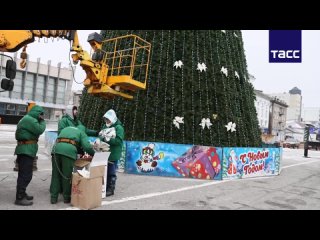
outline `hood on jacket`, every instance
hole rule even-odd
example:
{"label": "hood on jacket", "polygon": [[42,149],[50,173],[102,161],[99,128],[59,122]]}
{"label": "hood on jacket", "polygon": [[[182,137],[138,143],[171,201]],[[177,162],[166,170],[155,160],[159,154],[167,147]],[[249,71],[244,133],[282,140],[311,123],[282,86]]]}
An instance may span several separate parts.
{"label": "hood on jacket", "polygon": [[77,107],[72,105],[68,105],[65,110],[65,114],[72,118],[73,119],[74,119],[73,110],[76,109],[77,109]]}
{"label": "hood on jacket", "polygon": [[116,123],[117,119],[117,117],[115,111],[112,109],[109,110],[105,113],[103,117],[109,119],[111,121],[111,125],[115,123]]}
{"label": "hood on jacket", "polygon": [[44,115],[44,109],[40,106],[36,105],[32,107],[30,111],[29,111],[27,115],[29,115],[36,119],[38,119],[40,114],[42,114],[43,113]]}

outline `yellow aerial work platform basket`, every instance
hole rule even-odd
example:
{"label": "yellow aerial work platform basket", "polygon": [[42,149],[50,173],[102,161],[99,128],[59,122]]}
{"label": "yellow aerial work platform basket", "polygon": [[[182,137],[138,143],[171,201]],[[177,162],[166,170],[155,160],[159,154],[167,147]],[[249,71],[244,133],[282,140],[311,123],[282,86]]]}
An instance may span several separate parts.
{"label": "yellow aerial work platform basket", "polygon": [[102,42],[100,53],[102,54],[100,77],[96,79],[91,78],[90,84],[87,84],[88,88],[88,93],[92,93],[107,98],[112,98],[115,96],[120,96],[129,99],[133,99],[132,93],[138,90],[142,90],[146,89],[150,57],[151,45],[150,43],[139,37],[131,34],[106,40]]}

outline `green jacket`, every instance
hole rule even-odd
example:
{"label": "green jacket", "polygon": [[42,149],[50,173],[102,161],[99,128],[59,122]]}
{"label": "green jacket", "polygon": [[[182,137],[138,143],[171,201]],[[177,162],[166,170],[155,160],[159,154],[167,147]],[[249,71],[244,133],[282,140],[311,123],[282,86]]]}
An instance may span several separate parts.
{"label": "green jacket", "polygon": [[[110,128],[114,127],[116,131],[116,137],[111,139],[107,142],[110,146],[110,151],[111,153],[108,160],[112,162],[119,160],[120,160],[123,145],[124,135],[124,129],[120,120],[117,120],[114,124],[110,126]],[[99,137],[102,141],[106,142],[104,138],[100,136]],[[102,130],[107,128],[107,127],[104,123],[104,128],[103,126]]]}
{"label": "green jacket", "polygon": [[59,154],[65,156],[66,156],[75,160],[77,159],[78,148],[82,148],[82,150],[86,152],[92,156],[94,155],[94,151],[92,147],[89,142],[87,135],[81,130],[75,127],[67,127],[63,129],[62,130],[60,134],[59,134],[57,138],[65,138],[73,140],[77,142],[77,146],[75,146],[69,143],[60,142],[55,144],[52,149],[52,154]]}
{"label": "green jacket", "polygon": [[[38,140],[39,136],[45,131],[46,125],[45,121],[43,120],[39,120],[39,115],[44,112],[43,108],[41,106],[35,105],[19,122],[17,126],[17,129],[15,133],[15,137],[17,141]],[[31,157],[35,157],[38,151],[38,143],[34,143],[30,144],[18,144],[16,148],[15,149],[15,155],[19,154],[23,154],[27,155]]]}
{"label": "green jacket", "polygon": [[68,114],[65,114],[61,119],[58,124],[58,135],[60,134],[61,130],[65,128],[70,126],[77,127],[81,127],[81,131],[82,130],[89,136],[98,136],[98,132],[94,130],[87,129],[81,122],[81,121],[77,119],[77,120],[72,119]]}

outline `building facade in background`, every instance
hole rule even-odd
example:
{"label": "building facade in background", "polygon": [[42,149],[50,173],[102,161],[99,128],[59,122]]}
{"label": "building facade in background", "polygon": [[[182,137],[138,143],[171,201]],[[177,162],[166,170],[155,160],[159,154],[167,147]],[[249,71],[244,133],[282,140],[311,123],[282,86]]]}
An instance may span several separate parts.
{"label": "building facade in background", "polygon": [[261,91],[259,90],[255,90],[256,97],[255,104],[256,109],[258,117],[259,124],[260,130],[261,128],[261,133],[268,134],[269,132],[269,118],[271,102],[270,103],[271,97],[265,94]]}
{"label": "building facade in background", "polygon": [[283,101],[288,105],[287,114],[287,120],[290,121],[292,121],[291,120],[300,122],[301,120],[302,105],[302,101],[301,90],[296,87],[295,87],[292,89],[287,93],[275,93],[269,94],[270,96],[275,97]]}
{"label": "building facade in background", "polygon": [[78,91],[74,91],[72,92],[73,98],[73,100],[72,105],[77,106],[79,109],[80,103],[80,98],[82,94],[82,90],[76,90]]}
{"label": "building facade in background", "polygon": [[287,109],[288,105],[283,101],[276,97],[275,97],[271,99],[271,112],[270,116],[269,125],[270,132],[274,137],[275,135],[275,141],[280,142],[284,141],[285,139],[285,132],[287,117]]}
{"label": "building facade in background", "polygon": [[[45,112],[45,119],[50,120],[57,120],[62,116],[62,112],[68,104],[72,85],[72,68],[62,68],[60,62],[57,67],[51,65],[51,60],[46,64],[40,63],[40,58],[38,58],[37,62],[27,61],[26,69],[21,69],[19,65],[21,59],[17,58],[17,53],[14,54],[14,59],[17,63],[17,72],[16,77],[14,80],[14,87],[13,91],[0,92],[0,115],[2,119],[2,122],[11,117],[26,115],[27,105],[28,102],[33,101],[44,108]],[[0,73],[1,79],[5,77],[5,71],[6,57],[0,55]]]}

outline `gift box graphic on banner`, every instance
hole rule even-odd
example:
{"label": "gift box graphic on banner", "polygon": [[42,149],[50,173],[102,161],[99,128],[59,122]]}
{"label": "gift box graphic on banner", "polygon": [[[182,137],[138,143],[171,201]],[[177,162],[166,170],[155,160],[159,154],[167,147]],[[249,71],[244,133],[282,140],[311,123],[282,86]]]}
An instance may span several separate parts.
{"label": "gift box graphic on banner", "polygon": [[213,147],[199,146],[194,146],[185,153],[172,162],[172,166],[175,167],[180,174],[185,177],[189,177],[201,179],[221,179],[221,174],[218,176],[221,171],[221,165],[219,156],[217,152],[218,149]]}
{"label": "gift box graphic on banner", "polygon": [[193,147],[192,147],[185,153],[174,161],[172,162],[172,166],[177,169],[178,172],[184,177],[188,177],[189,175],[190,169],[193,165],[194,158],[193,157]]}

